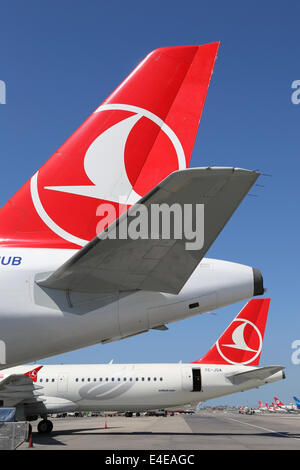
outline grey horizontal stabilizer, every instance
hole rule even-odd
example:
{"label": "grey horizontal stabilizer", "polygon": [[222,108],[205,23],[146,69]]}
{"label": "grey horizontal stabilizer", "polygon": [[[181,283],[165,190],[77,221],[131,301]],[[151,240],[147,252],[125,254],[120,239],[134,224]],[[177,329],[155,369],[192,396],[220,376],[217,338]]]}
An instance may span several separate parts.
{"label": "grey horizontal stabilizer", "polygon": [[[175,294],[180,291],[234,212],[259,176],[258,172],[241,169],[214,167],[180,170],[171,174],[135,205],[79,251],[47,278],[38,281],[39,285],[49,288],[81,292],[100,293],[141,290],[165,292]],[[180,226],[182,236],[178,238],[178,223],[174,213],[170,218],[170,234],[165,238],[164,223],[153,229],[152,207],[164,204],[170,208],[175,204],[182,209],[182,214],[186,215],[188,204],[196,218],[197,205],[203,205],[204,223],[200,228],[196,227],[194,241],[190,239],[190,233],[185,233],[184,227]],[[124,237],[124,230],[127,235],[132,222],[136,224],[142,214],[138,209],[142,205],[147,210],[148,218],[144,227],[143,238],[133,239]],[[109,237],[116,232],[123,234],[123,239]],[[161,219],[166,223],[166,214]],[[182,217],[182,223],[189,222]]]}
{"label": "grey horizontal stabilizer", "polygon": [[239,385],[245,382],[252,380],[265,380],[270,377],[274,374],[278,372],[283,370],[285,368],[282,366],[266,366],[268,367],[263,367],[248,371],[228,376],[226,377],[235,385]]}

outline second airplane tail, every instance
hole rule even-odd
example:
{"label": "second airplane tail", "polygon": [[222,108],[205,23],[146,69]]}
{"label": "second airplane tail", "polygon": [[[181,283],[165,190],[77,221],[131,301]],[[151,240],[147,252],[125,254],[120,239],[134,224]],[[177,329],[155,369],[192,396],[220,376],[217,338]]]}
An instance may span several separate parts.
{"label": "second airplane tail", "polygon": [[193,363],[216,364],[241,364],[245,365],[258,366],[262,349],[265,328],[269,309],[270,299],[252,299],[245,306],[205,356]]}

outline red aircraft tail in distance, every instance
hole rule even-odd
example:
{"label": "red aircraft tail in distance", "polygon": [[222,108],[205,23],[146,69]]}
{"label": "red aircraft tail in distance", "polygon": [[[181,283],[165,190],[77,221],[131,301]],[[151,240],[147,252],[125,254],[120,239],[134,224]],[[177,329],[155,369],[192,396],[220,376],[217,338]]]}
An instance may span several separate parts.
{"label": "red aircraft tail in distance", "polygon": [[281,406],[285,406],[282,402],[278,397],[274,397],[274,398],[276,405]]}
{"label": "red aircraft tail in distance", "polygon": [[116,89],[13,197],[0,211],[0,246],[55,248],[80,248],[99,234],[99,216],[97,212],[98,205],[108,202],[114,205],[118,216],[152,189],[174,171],[187,168],[189,164],[213,69],[219,45],[219,42],[198,46],[165,47],[152,51]]}

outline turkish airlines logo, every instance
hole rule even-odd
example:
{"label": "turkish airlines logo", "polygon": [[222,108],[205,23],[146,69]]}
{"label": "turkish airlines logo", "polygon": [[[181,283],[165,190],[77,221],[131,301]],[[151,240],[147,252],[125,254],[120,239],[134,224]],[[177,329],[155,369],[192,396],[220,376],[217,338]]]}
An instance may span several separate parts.
{"label": "turkish airlines logo", "polygon": [[[94,116],[101,117],[99,126],[109,118],[109,113],[118,111],[123,118],[106,129],[95,138],[82,156],[67,155],[63,162],[57,162],[62,165],[57,172],[52,170],[51,181],[47,184],[47,172],[41,173],[42,183],[38,172],[32,177],[30,186],[32,199],[35,209],[45,224],[55,233],[62,238],[72,243],[82,246],[96,235],[95,230],[92,236],[84,238],[80,233],[83,229],[83,222],[87,221],[86,225],[94,225],[88,219],[92,220],[96,215],[96,205],[101,201],[107,201],[118,204],[131,205],[135,203],[151,189],[173,171],[186,168],[186,160],[181,143],[171,128],[161,119],[151,112],[139,107],[122,104],[106,104],[101,106],[95,111]],[[154,146],[159,147],[161,142],[161,151],[157,151],[156,163],[148,163],[147,159]],[[68,179],[77,179],[81,184],[56,184],[57,180]],[[144,128],[151,128],[151,132],[146,133]],[[173,159],[168,158],[168,153],[174,155]],[[161,159],[163,154],[164,161],[162,165]],[[146,171],[143,167],[148,164]],[[155,171],[150,171],[155,167]]]}
{"label": "turkish airlines logo", "polygon": [[44,366],[41,366],[37,367],[37,368],[27,372],[27,373],[24,374],[28,376],[33,380],[31,381],[35,382],[37,381],[37,375],[38,371]]}
{"label": "turkish airlines logo", "polygon": [[216,346],[219,353],[225,361],[231,364],[248,364],[254,361],[259,355],[262,349],[262,336],[259,330],[255,324],[248,320],[239,318],[234,320],[228,329],[221,338],[217,341]]}

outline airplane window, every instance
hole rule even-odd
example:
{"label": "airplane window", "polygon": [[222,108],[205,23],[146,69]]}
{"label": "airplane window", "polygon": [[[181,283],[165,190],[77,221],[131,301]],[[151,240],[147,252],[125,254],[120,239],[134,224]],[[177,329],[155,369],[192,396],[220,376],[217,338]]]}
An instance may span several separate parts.
{"label": "airplane window", "polygon": [[102,382],[102,378],[99,378],[99,381]]}
{"label": "airplane window", "polygon": [[157,379],[155,376],[153,380],[156,381]]}
{"label": "airplane window", "polygon": [[97,379],[95,378],[93,380],[95,383]]}
{"label": "airplane window", "polygon": [[78,380],[80,379],[76,378],[76,382],[80,381]]}
{"label": "airplane window", "polygon": [[141,379],[143,382],[145,380],[143,376]]}
{"label": "airplane window", "polygon": [[125,382],[127,380],[125,376],[123,379]]}
{"label": "airplane window", "polygon": [[134,379],[130,378],[129,380],[132,381]]}
{"label": "airplane window", "polygon": [[90,378],[86,379],[88,380],[89,383],[91,379]]}
{"label": "airplane window", "polygon": [[40,379],[40,382],[43,382],[43,379]]}
{"label": "airplane window", "polygon": [[111,381],[114,381],[116,379],[112,378],[111,377]]}
{"label": "airplane window", "polygon": [[56,380],[53,378],[52,381],[53,382]]}
{"label": "airplane window", "polygon": [[81,380],[83,383],[85,379],[83,378]]}
{"label": "airplane window", "polygon": [[122,379],[118,378],[118,382],[119,381]]}
{"label": "airplane window", "polygon": [[46,382],[49,382],[49,379],[47,377]]}
{"label": "airplane window", "polygon": [[134,379],[137,381],[140,379],[138,378]]}
{"label": "airplane window", "polygon": [[106,378],[105,381],[108,381],[110,379]]}
{"label": "airplane window", "polygon": [[161,381],[164,379],[161,377],[160,380]]}
{"label": "airplane window", "polygon": [[148,381],[152,380],[150,379],[152,378],[148,377]]}

